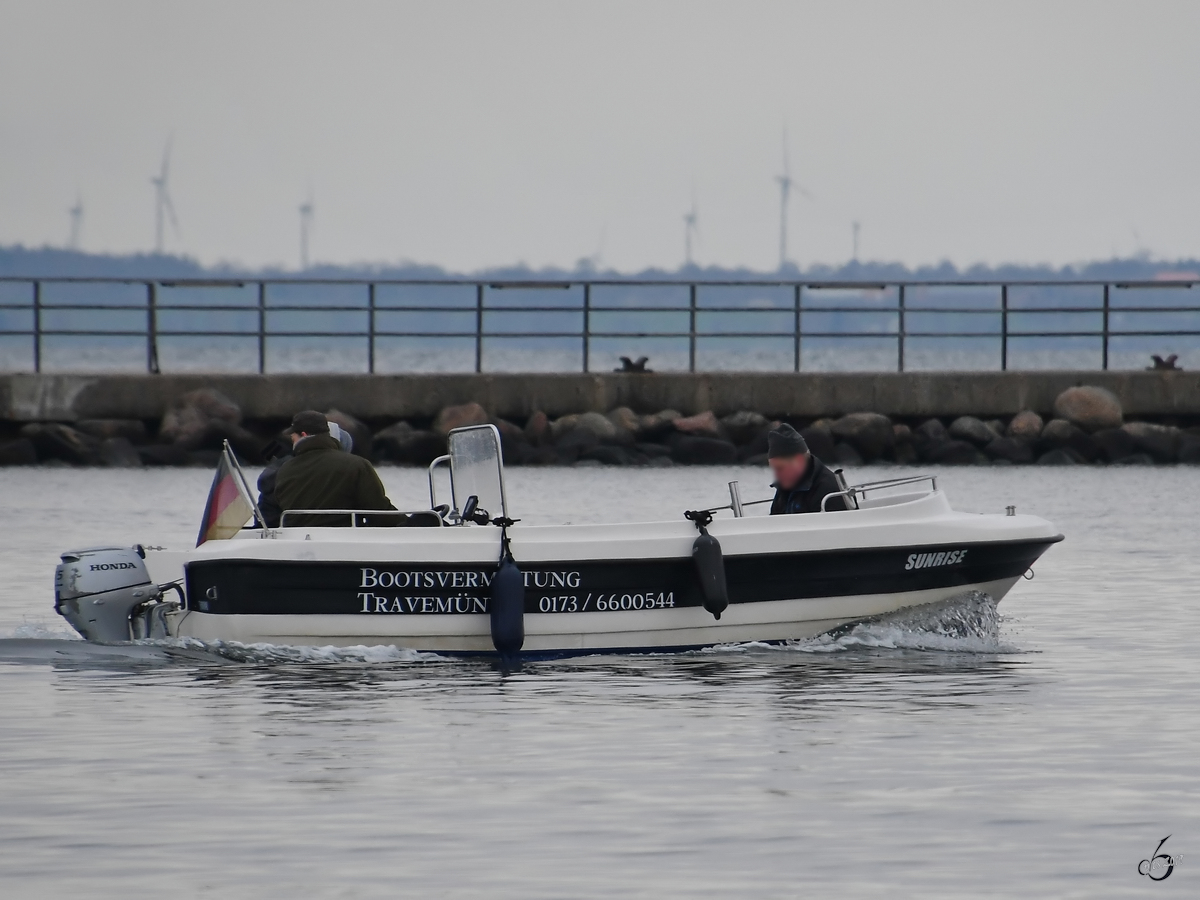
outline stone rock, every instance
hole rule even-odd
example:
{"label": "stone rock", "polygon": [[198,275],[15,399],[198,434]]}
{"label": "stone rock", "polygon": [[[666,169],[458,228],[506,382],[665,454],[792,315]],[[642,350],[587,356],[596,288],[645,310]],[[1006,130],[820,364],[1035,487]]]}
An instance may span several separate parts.
{"label": "stone rock", "polygon": [[349,433],[353,441],[352,454],[366,458],[373,458],[373,436],[369,427],[359,419],[336,408],[328,410],[325,414],[328,420],[336,424],[343,430]]}
{"label": "stone rock", "polygon": [[680,433],[694,436],[721,439],[725,436],[719,421],[711,410],[708,410],[693,416],[676,418],[673,423],[675,430]]}
{"label": "stone rock", "polygon": [[492,424],[496,427],[501,437],[502,444],[506,445],[510,444],[528,444],[529,440],[523,428],[508,420],[497,417],[492,420]]}
{"label": "stone rock", "polygon": [[145,466],[182,466],[188,464],[189,451],[181,444],[154,444],[138,448],[139,457]]}
{"label": "stone rock", "polygon": [[488,412],[477,402],[470,402],[465,404],[443,407],[438,413],[432,425],[432,430],[441,434],[447,435],[452,429],[476,425],[487,424],[489,420]]}
{"label": "stone rock", "polygon": [[674,432],[673,423],[677,419],[682,418],[682,414],[675,410],[667,409],[653,414],[642,416],[640,420],[640,426],[637,434],[638,440],[656,442],[668,437]]}
{"label": "stone rock", "polygon": [[1200,464],[1200,435],[1185,432],[1181,435],[1179,450],[1177,459],[1180,463],[1191,464]]}
{"label": "stone rock", "polygon": [[236,426],[240,425],[242,417],[240,407],[233,401],[213,388],[202,388],[184,394],[169,405],[161,421],[158,436],[160,443],[178,443],[190,449],[198,447],[206,442],[212,423],[218,422]]}
{"label": "stone rock", "polygon": [[945,427],[941,421],[935,418],[924,421],[911,431],[913,445],[919,460],[923,462],[935,462],[945,444],[951,440]]}
{"label": "stone rock", "polygon": [[1044,427],[1044,422],[1041,416],[1027,409],[1016,414],[1009,423],[1007,429],[1007,436],[1034,442],[1039,438]]}
{"label": "stone rock", "polygon": [[769,460],[767,453],[762,453],[754,454],[746,457],[740,460],[741,464],[747,466],[760,467],[764,467],[768,464]]}
{"label": "stone rock", "polygon": [[1146,453],[1135,453],[1114,462],[1114,465],[1125,466],[1151,466],[1155,465],[1155,461],[1153,457]]}
{"label": "stone rock", "polygon": [[673,467],[677,464],[668,456],[666,457],[654,457],[650,458],[646,465],[653,468],[660,468]]}
{"label": "stone rock", "polygon": [[927,455],[922,456],[923,461],[947,465],[966,465],[985,464],[990,461],[979,449],[969,442],[959,440],[949,439],[942,443],[931,445]]}
{"label": "stone rock", "polygon": [[[560,418],[552,423],[552,434],[556,443],[561,443],[564,438],[574,432],[584,432],[591,435],[598,441],[618,438],[618,429],[605,415],[595,412],[586,412],[579,414],[571,414]],[[629,439],[632,443],[632,434]]]}
{"label": "stone rock", "polygon": [[[813,455],[825,462],[832,461],[836,443],[831,430],[828,426],[813,424],[806,428],[800,429],[800,433]],[[763,453],[767,449],[764,442]]]}
{"label": "stone rock", "polygon": [[579,459],[583,453],[600,445],[600,439],[588,429],[572,429],[564,434],[553,447],[560,459],[570,463]]}
{"label": "stone rock", "polygon": [[1064,419],[1052,419],[1043,429],[1042,435],[1035,445],[1036,449],[1042,453],[1061,448],[1070,449],[1084,461],[1093,462],[1101,458],[1104,454],[1103,449],[1093,436]]}
{"label": "stone rock", "polygon": [[215,469],[219,463],[221,458],[221,451],[213,449],[206,448],[187,452],[186,465],[206,469]]}
{"label": "stone rock", "polygon": [[238,425],[224,420],[214,419],[209,424],[198,443],[180,442],[187,450],[207,450],[220,451],[223,447],[223,443],[227,440],[240,461],[252,464],[262,463],[263,442],[259,437]]}
{"label": "stone rock", "polygon": [[32,441],[27,438],[21,438],[0,445],[0,466],[35,465],[38,461],[37,452]]}
{"label": "stone rock", "polygon": [[543,412],[539,410],[531,414],[525,426],[525,433],[530,442],[536,446],[542,446],[551,443],[551,433],[549,417]]}
{"label": "stone rock", "polygon": [[739,459],[743,460],[752,456],[756,456],[761,454],[765,455],[768,450],[768,430],[763,430],[748,441],[739,446]]}
{"label": "stone rock", "polygon": [[949,427],[948,433],[952,438],[969,441],[979,447],[985,447],[1001,436],[1001,435],[981,420],[972,416],[961,416],[953,421]]}
{"label": "stone rock", "polygon": [[638,442],[635,446],[636,450],[651,459],[658,457],[669,457],[671,453],[670,447],[662,444],[647,442]]}
{"label": "stone rock", "polygon": [[1036,464],[1040,466],[1058,466],[1077,465],[1086,461],[1074,451],[1067,447],[1061,447],[1049,451],[1041,455],[1037,460]]}
{"label": "stone rock", "polygon": [[737,463],[737,447],[730,442],[714,438],[681,434],[672,442],[671,457],[675,462],[688,465],[731,465]]}
{"label": "stone rock", "polygon": [[618,407],[608,412],[607,417],[612,424],[619,430],[628,432],[635,435],[639,432],[641,424],[641,418],[633,410],[628,407]]}
{"label": "stone rock", "polygon": [[1182,433],[1179,428],[1142,422],[1132,422],[1121,426],[1134,440],[1136,448],[1140,452],[1148,454],[1158,462],[1168,463],[1178,461]]}
{"label": "stone rock", "polygon": [[610,445],[597,445],[580,453],[580,460],[593,460],[604,465],[617,466],[627,466],[635,463],[630,452],[622,447]]}
{"label": "stone rock", "polygon": [[835,444],[830,458],[822,461],[831,467],[852,466],[860,466],[864,465],[863,457],[853,445],[845,442]]}
{"label": "stone rock", "polygon": [[447,435],[441,432],[414,429],[407,421],[400,421],[374,434],[373,447],[374,456],[377,460],[412,465],[427,465],[434,459],[447,453]]}
{"label": "stone rock", "polygon": [[949,434],[943,423],[939,419],[933,418],[925,421],[912,430],[914,440],[924,439],[937,442],[941,442],[949,439]]}
{"label": "stone rock", "polygon": [[143,466],[143,462],[136,447],[127,438],[118,436],[109,438],[101,442],[98,453],[100,462],[105,466],[119,468],[135,468]]}
{"label": "stone rock", "polygon": [[1081,433],[1081,428],[1064,419],[1057,418],[1047,422],[1042,431],[1038,444],[1044,450],[1055,449],[1068,445],[1076,435]]}
{"label": "stone rock", "polygon": [[570,464],[574,467],[581,468],[597,468],[603,465],[601,462],[593,459],[580,459]]}
{"label": "stone rock", "polygon": [[835,421],[831,429],[833,436],[852,445],[861,455],[865,461],[873,461],[883,456],[894,445],[894,434],[891,419],[878,413],[861,412],[847,415]]}
{"label": "stone rock", "polygon": [[1015,464],[1028,464],[1034,462],[1034,453],[1031,444],[1027,441],[1012,437],[997,437],[984,448],[984,452],[992,461],[1003,460]]}
{"label": "stone rock", "polygon": [[73,427],[78,431],[96,438],[101,441],[118,437],[124,438],[134,444],[146,443],[147,437],[147,430],[143,421],[136,419],[86,419],[76,421]]}
{"label": "stone rock", "polygon": [[893,450],[893,460],[900,465],[911,465],[917,463],[919,459],[915,445],[911,442],[897,443]]}
{"label": "stone rock", "polygon": [[1099,447],[1102,457],[1112,464],[1137,452],[1137,445],[1132,435],[1122,428],[1100,430],[1091,436]]}
{"label": "stone rock", "polygon": [[730,440],[739,445],[746,445],[768,430],[769,423],[766,417],[755,411],[742,410],[720,418],[720,424]]}
{"label": "stone rock", "polygon": [[1066,420],[1091,433],[1102,429],[1121,427],[1123,420],[1123,413],[1120,399],[1109,390],[1095,386],[1076,386],[1068,389],[1059,394],[1054,403],[1054,415]]}
{"label": "stone rock", "polygon": [[98,462],[99,441],[66,425],[58,423],[30,423],[20,429],[19,436],[28,440],[34,445],[39,461],[57,460],[76,465],[90,465]]}
{"label": "stone rock", "polygon": [[1006,436],[1006,428],[1002,420],[998,419],[990,419],[985,424],[998,436]]}

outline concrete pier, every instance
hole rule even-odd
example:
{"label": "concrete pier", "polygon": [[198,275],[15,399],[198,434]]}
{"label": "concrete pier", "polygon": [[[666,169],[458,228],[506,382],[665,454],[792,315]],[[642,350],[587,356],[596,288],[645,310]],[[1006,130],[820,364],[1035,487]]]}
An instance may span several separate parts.
{"label": "concrete pier", "polygon": [[747,408],[771,416],[816,417],[871,410],[898,419],[970,415],[982,417],[1010,416],[1025,408],[1048,415],[1059,392],[1083,384],[1103,386],[1119,396],[1127,418],[1200,418],[1200,371],[1134,372],[1050,371],[1036,372],[594,374],[234,375],[0,374],[0,421],[25,422],[110,418],[157,420],[172,400],[193,389],[212,386],[239,403],[246,419],[286,419],[299,409],[336,407],[367,421],[430,418],[445,406],[476,400],[494,415],[520,422],[536,409],[553,417],[569,413],[628,406],[642,413],[673,408],[686,415],[711,410],[720,415]]}

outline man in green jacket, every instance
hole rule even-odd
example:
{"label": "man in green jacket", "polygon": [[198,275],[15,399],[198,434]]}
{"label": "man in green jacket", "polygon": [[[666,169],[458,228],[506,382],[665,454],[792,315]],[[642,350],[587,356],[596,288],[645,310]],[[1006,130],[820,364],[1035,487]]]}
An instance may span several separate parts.
{"label": "man in green jacket", "polygon": [[[396,510],[387,497],[383,485],[369,460],[344,452],[338,441],[331,436],[328,421],[320,412],[308,410],[297,413],[288,431],[293,443],[293,456],[278,470],[275,491],[281,510],[317,509]],[[287,526],[350,526],[349,516],[296,515],[287,517]],[[359,516],[358,525],[398,525],[402,516]]]}

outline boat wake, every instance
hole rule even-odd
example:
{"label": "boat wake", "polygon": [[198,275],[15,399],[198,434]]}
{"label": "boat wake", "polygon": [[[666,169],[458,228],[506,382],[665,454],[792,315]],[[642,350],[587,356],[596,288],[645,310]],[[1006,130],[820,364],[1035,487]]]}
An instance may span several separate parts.
{"label": "boat wake", "polygon": [[719,652],[735,652],[766,647],[776,650],[817,654],[869,649],[930,651],[984,654],[1014,652],[1017,648],[1005,643],[1000,636],[1000,615],[997,602],[986,593],[974,591],[959,597],[940,603],[895,612],[801,641],[789,642],[781,645],[749,644],[724,645],[713,649]]}
{"label": "boat wake", "polygon": [[[379,665],[446,661],[445,656],[390,645],[358,646],[298,646],[228,641],[202,641],[192,638],[149,640],[119,644],[98,644],[82,640],[72,631],[38,622],[19,626],[8,639],[0,639],[0,661],[111,665],[116,664],[235,664],[257,666],[296,665]],[[954,653],[990,654],[1016,651],[1000,639],[1000,616],[996,601],[983,592],[971,592],[955,599],[885,615],[806,640],[775,644],[753,642],[722,645],[698,652],[727,654],[760,651],[824,654],[868,650],[930,651]]]}
{"label": "boat wake", "polygon": [[151,642],[158,645],[208,653],[230,662],[260,665],[293,664],[376,664],[436,661],[445,659],[437,654],[401,648],[394,645],[316,646],[299,646],[258,643],[245,644],[233,641],[202,641],[192,638],[182,638]]}

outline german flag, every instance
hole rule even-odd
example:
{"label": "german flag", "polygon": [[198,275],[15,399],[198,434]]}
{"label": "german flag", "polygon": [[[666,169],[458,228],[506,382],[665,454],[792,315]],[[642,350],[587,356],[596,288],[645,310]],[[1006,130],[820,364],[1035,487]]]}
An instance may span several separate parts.
{"label": "german flag", "polygon": [[247,494],[236,463],[230,456],[231,452],[226,442],[218,464],[207,501],[197,542],[197,547],[208,540],[229,539],[238,533],[254,514],[254,506]]}

